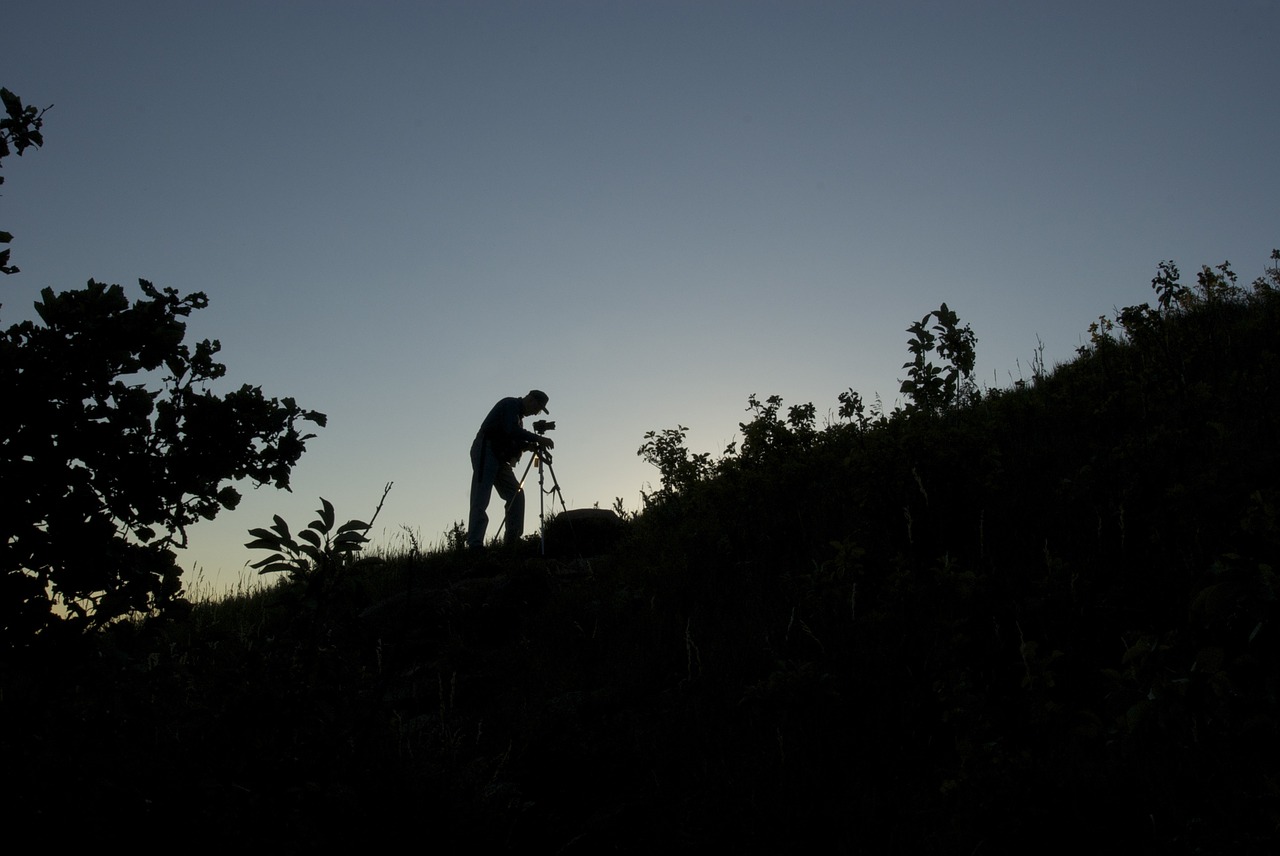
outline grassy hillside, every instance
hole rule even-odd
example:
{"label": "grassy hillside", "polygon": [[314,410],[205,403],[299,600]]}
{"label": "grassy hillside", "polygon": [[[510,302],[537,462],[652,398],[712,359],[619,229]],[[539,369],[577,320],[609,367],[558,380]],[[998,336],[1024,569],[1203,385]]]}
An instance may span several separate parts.
{"label": "grassy hillside", "polygon": [[1280,624],[1277,609],[1280,272],[1243,289],[1224,265],[1185,288],[1163,267],[1155,307],[1132,307],[1099,322],[1078,358],[1005,391],[956,390],[946,403],[869,414],[850,405],[838,423],[818,428],[811,408],[757,400],[741,446],[717,459],[685,449],[681,430],[650,434],[645,445],[665,479],[642,513],[615,526],[594,518],[552,521],[545,546],[475,560],[448,546],[426,553],[410,550],[244,595],[7,655],[1,700],[7,817],[50,836],[71,823],[93,840],[126,840],[143,849],[248,847],[286,852],[408,841],[425,849],[560,852],[811,852],[973,854],[1106,845],[1118,852],[1271,853],[1280,819]]}

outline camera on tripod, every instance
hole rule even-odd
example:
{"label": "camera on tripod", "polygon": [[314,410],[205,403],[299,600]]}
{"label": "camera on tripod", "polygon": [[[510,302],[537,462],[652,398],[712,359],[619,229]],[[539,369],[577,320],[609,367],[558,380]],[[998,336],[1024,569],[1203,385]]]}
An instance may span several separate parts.
{"label": "camera on tripod", "polygon": [[[537,443],[528,443],[525,448],[528,451],[535,453],[541,460],[551,462],[551,457],[550,453],[545,446]],[[557,427],[555,421],[540,420],[536,420],[532,426],[535,432],[540,436],[545,435],[547,431],[553,430]]]}

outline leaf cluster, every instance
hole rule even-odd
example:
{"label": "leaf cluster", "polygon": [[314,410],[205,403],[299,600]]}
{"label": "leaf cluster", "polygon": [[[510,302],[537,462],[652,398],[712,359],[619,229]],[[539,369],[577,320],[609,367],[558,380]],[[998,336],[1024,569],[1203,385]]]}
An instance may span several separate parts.
{"label": "leaf cluster", "polygon": [[287,523],[278,515],[273,516],[274,523],[268,528],[255,528],[248,531],[255,539],[245,544],[246,548],[272,551],[271,555],[250,565],[261,574],[284,572],[293,580],[304,580],[316,573],[323,573],[347,563],[370,540],[365,536],[371,524],[355,519],[350,520],[336,527],[333,504],[321,497],[322,507],[316,513],[320,516],[304,529],[298,531],[296,540],[291,534]]}
{"label": "leaf cluster", "polygon": [[300,408],[293,399],[267,398],[259,387],[245,385],[219,396],[209,385],[225,375],[216,339],[185,345],[185,318],[208,303],[204,293],[182,294],[139,280],[144,297],[131,303],[121,287],[90,281],[84,289],[57,293],[46,287],[35,306],[41,322],[18,323],[0,333],[0,396],[7,403],[0,418],[0,480],[7,486],[0,504],[0,568],[6,581],[0,601],[6,637],[24,640],[60,619],[53,606],[61,603],[75,626],[98,625],[134,611],[158,610],[176,601],[181,587],[172,549],[186,546],[186,527],[237,506],[241,496],[231,482],[245,480],[288,490],[291,470],[314,435],[301,430],[302,423],[325,424],[325,415]]}
{"label": "leaf cluster", "polygon": [[709,453],[690,453],[686,445],[687,427],[680,425],[673,429],[645,432],[644,441],[636,454],[647,462],[658,468],[661,480],[659,489],[651,494],[646,494],[646,502],[656,501],[673,496],[695,484],[709,475],[712,470],[712,461]]}
{"label": "leaf cluster", "polygon": [[[902,366],[909,371],[899,390],[909,398],[908,410],[930,413],[963,403],[977,391],[973,379],[976,356],[976,338],[969,325],[960,326],[957,314],[944,303],[939,308],[907,328],[912,337],[907,344],[913,358]],[[941,367],[930,360],[929,355],[934,352],[944,361]],[[929,318],[934,318],[937,322],[930,327]]]}
{"label": "leaf cluster", "polygon": [[[49,108],[39,110],[31,105],[24,106],[19,97],[6,88],[0,87],[0,101],[3,105],[5,115],[0,121],[0,161],[11,154],[22,155],[27,148],[43,146],[42,126],[44,114]],[[16,274],[19,269],[9,264],[10,249],[0,250],[0,274]],[[0,230],[0,245],[12,242],[12,234]],[[4,183],[4,177],[0,175],[0,184]]]}
{"label": "leaf cluster", "polygon": [[274,514],[271,527],[249,529],[252,540],[244,545],[250,549],[271,551],[269,556],[249,565],[261,574],[284,573],[300,594],[304,604],[313,610],[329,605],[354,568],[380,561],[377,556],[359,556],[368,540],[367,534],[380,512],[393,483],[387,483],[373,516],[366,522],[354,518],[337,526],[333,504],[321,496],[317,519],[293,534],[285,520]]}

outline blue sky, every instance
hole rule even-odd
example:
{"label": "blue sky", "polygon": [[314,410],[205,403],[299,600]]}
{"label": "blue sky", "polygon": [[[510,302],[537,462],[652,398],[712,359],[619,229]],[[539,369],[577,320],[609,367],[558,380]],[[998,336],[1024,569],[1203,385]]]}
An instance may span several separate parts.
{"label": "blue sky", "polygon": [[0,218],[22,272],[0,282],[4,325],[28,318],[40,288],[75,289],[90,279],[206,292],[212,305],[192,318],[189,339],[220,338],[230,386],[248,382],[331,417],[294,472],[294,492],[251,491],[240,509],[194,529],[183,565],[221,586],[239,578],[247,530],[280,515],[303,526],[324,495],[344,517],[368,517],[387,482],[395,483],[373,534],[393,547],[408,526],[428,545],[466,514],[470,439],[497,398],[545,388],[557,426],[555,470],[569,508],[622,503],[633,511],[658,474],[635,455],[647,430],[687,425],[694,450],[718,452],[735,437],[750,393],[833,412],[847,387],[895,406],[910,324],[946,301],[977,334],[979,384],[1001,388],[1028,374],[1039,347],[1048,366],[1070,359],[1096,317],[1153,297],[1149,284],[1160,260],[1173,259],[1191,282],[1199,265],[1231,261],[1245,282],[1257,277],[1280,240],[1280,178],[1274,152],[1280,129],[1280,5],[1275,1],[1014,3],[906,2],[57,2],[6,9],[0,82],[30,103],[48,106],[45,148],[5,162]]}

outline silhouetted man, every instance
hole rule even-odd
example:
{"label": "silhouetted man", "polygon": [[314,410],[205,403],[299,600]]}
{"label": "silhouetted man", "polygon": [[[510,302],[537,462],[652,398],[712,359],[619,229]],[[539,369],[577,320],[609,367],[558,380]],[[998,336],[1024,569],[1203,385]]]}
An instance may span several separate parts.
{"label": "silhouetted man", "polygon": [[524,519],[524,496],[514,472],[514,465],[526,448],[554,448],[551,438],[523,429],[523,417],[540,413],[549,413],[546,406],[549,399],[546,393],[535,389],[523,397],[506,397],[494,405],[480,426],[470,451],[473,472],[470,495],[470,513],[467,538],[467,548],[475,550],[483,548],[488,521],[487,509],[494,487],[506,503],[505,542],[510,546],[517,544],[523,535]]}

